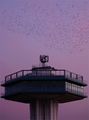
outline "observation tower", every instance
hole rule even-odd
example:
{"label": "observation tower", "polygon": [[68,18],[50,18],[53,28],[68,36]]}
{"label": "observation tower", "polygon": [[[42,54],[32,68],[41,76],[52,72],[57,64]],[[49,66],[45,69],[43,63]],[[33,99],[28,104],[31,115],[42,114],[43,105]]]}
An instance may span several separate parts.
{"label": "observation tower", "polygon": [[5,88],[5,92],[3,96],[2,94],[2,98],[5,98],[6,100],[10,100],[25,103],[30,104],[30,120],[58,120],[58,104],[60,103],[64,103],[74,101],[81,100],[87,97],[84,93],[84,87],[88,85],[83,82],[83,76],[76,74],[64,69],[56,69],[53,67],[46,65],[46,64],[49,60],[49,56],[44,55],[40,55],[40,58],[41,66],[37,67],[32,67],[32,69],[28,70],[24,70],[18,71],[9,75],[5,76],[5,82],[1,85]]}

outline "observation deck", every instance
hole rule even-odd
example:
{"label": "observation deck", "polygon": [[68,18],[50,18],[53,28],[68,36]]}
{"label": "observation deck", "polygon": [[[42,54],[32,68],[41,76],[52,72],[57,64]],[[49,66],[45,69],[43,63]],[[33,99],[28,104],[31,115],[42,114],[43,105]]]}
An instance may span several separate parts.
{"label": "observation deck", "polygon": [[2,95],[2,99],[3,98],[10,100],[26,103],[32,102],[33,100],[40,99],[50,99],[55,100],[59,103],[63,103],[72,101],[79,100],[83,99],[87,97],[85,93],[84,92],[84,87],[88,85],[84,83],[83,76],[74,73],[64,69],[56,69],[53,67],[49,66],[45,66],[43,62],[43,65],[40,67],[35,67],[29,70],[21,70],[14,73],[10,74],[6,76],[5,75],[5,80],[2,86],[5,87],[5,94]]}
{"label": "observation deck", "polygon": [[21,101],[25,102],[28,102],[26,101],[28,97],[31,98],[28,100],[37,99],[35,98],[39,98],[41,99],[45,97],[46,98],[54,98],[56,97],[59,102],[66,102],[74,100],[82,99],[87,97],[84,92],[84,86],[88,85],[84,83],[83,80],[83,76],[73,73],[63,69],[47,69],[52,67],[48,67],[42,68],[44,67],[40,68],[38,68],[30,70],[23,70],[13,73],[9,75],[5,76],[5,82],[1,85],[5,87],[6,87],[6,91],[4,95],[2,97],[6,98],[7,99],[14,99],[16,100],[20,95],[23,98],[25,98],[25,101],[23,100]]}

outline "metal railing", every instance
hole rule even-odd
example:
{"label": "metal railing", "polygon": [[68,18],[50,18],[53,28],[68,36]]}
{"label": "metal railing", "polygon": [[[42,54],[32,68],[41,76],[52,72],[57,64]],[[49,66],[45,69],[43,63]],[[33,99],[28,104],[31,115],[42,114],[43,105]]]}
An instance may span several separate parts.
{"label": "metal railing", "polygon": [[32,72],[32,70],[21,70],[19,71],[18,71],[14,73],[10,74],[6,76],[5,77],[5,81],[7,81],[18,78],[24,76],[28,75],[26,74],[31,74]]}
{"label": "metal railing", "polygon": [[72,83],[65,82],[65,90],[71,93],[75,93],[74,94],[86,96],[87,95],[84,90],[84,87],[79,86]]}
{"label": "metal railing", "polygon": [[69,79],[75,81],[82,83],[83,83],[83,76],[73,73],[67,70],[61,69],[57,69],[53,70],[33,70],[35,71],[31,70],[24,70],[18,71],[14,73],[10,74],[6,76],[5,77],[5,82],[9,81],[10,80],[16,79],[20,77],[22,77],[28,75],[30,76],[28,77],[33,76],[64,76],[64,77]]}
{"label": "metal railing", "polygon": [[73,93],[79,95],[87,96],[87,94],[83,89],[82,92],[80,88],[79,88],[76,90],[75,90],[72,88],[68,88],[65,90],[71,93]]}
{"label": "metal railing", "polygon": [[65,77],[71,80],[76,81],[82,83],[83,83],[83,76],[80,75],[69,71],[67,70],[65,70]]}

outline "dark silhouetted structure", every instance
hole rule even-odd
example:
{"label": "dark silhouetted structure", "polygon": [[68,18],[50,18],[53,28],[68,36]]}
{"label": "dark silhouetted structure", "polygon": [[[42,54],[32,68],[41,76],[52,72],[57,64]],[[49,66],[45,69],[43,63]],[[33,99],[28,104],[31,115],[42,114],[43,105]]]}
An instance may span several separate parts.
{"label": "dark silhouetted structure", "polygon": [[87,97],[84,93],[84,88],[86,85],[83,81],[83,76],[73,73],[63,69],[56,69],[53,67],[46,65],[46,61],[47,63],[49,61],[49,57],[44,55],[41,55],[40,57],[41,65],[42,63],[41,67],[34,67],[30,70],[22,70],[12,74],[8,75],[5,77],[5,81],[2,85],[4,88],[5,86],[5,94],[1,96],[3,98],[14,101],[25,103],[30,103],[30,119],[33,120],[56,120],[58,119],[57,115],[58,111],[58,103],[64,103],[79,100],[83,99]]}

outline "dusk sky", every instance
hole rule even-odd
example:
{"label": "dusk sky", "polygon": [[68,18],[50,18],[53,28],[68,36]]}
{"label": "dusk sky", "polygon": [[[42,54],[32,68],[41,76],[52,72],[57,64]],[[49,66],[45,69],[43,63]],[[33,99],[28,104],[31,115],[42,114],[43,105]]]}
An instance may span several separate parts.
{"label": "dusk sky", "polygon": [[[50,59],[49,64],[55,67],[60,69],[63,68],[80,74],[84,76],[85,83],[86,82],[89,86],[89,0],[0,0],[0,82],[4,81],[4,76],[22,69],[29,69],[34,65],[39,65],[39,56],[40,54],[44,54],[49,55]],[[59,104],[59,120],[89,120],[89,98],[78,101],[63,104]],[[0,120],[29,120],[29,105],[10,101],[5,100],[0,98]],[[89,87],[86,88],[87,95],[89,95]],[[0,94],[2,94],[3,90],[0,86]]]}

